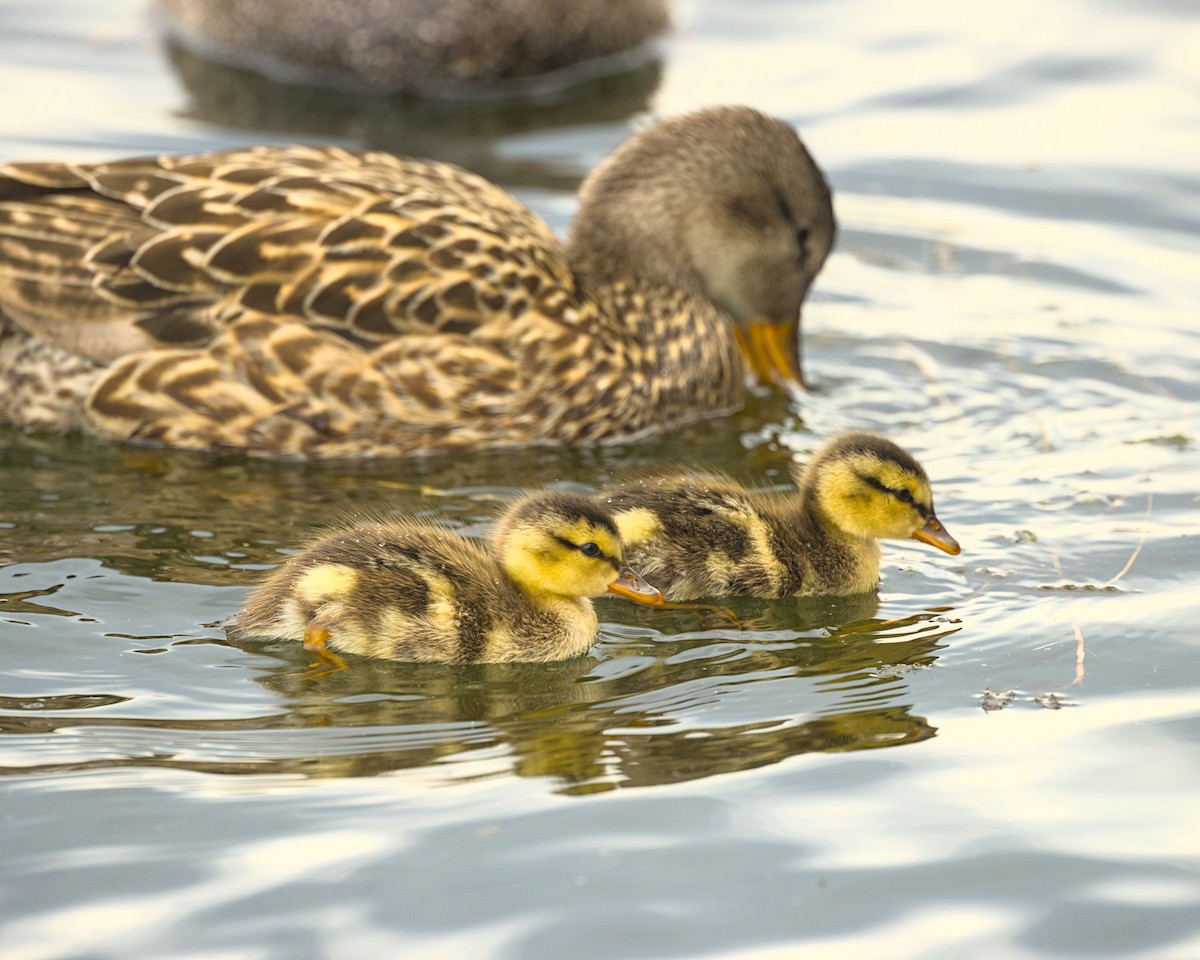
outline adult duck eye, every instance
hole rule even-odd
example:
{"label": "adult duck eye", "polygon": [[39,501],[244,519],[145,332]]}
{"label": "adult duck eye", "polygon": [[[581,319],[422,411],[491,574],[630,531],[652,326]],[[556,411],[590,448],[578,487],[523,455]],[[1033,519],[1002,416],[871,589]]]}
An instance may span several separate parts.
{"label": "adult duck eye", "polygon": [[796,255],[797,261],[802,267],[806,264],[808,256],[808,250],[809,228],[797,226],[795,230],[794,234],[797,245]]}

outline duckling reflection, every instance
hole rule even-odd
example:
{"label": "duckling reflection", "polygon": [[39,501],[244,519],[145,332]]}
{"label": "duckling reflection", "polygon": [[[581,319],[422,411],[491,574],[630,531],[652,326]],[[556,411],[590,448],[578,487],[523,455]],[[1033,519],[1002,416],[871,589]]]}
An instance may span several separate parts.
{"label": "duckling reflection", "polygon": [[231,630],[264,637],[299,640],[332,670],[347,666],[339,652],[392,660],[453,663],[563,660],[586,653],[596,637],[599,622],[589,598],[608,592],[642,603],[661,603],[662,595],[622,563],[622,545],[611,515],[587,497],[559,491],[543,491],[518,500],[502,516],[492,537],[494,555],[484,546],[446,530],[409,523],[371,524],[329,534],[289,559],[269,577],[228,625]]}
{"label": "duckling reflection", "polygon": [[[286,661],[260,681],[284,698],[288,724],[314,729],[303,756],[279,758],[276,770],[311,777],[373,776],[457,757],[459,762],[441,765],[430,775],[452,779],[502,774],[550,778],[560,792],[574,794],[685,781],[764,766],[807,752],[896,747],[934,737],[936,730],[914,710],[910,674],[883,668],[932,666],[950,629],[937,618],[921,613],[903,621],[838,621],[859,611],[859,599],[795,598],[784,601],[794,628],[786,635],[711,631],[664,634],[641,628],[639,610],[610,604],[601,655],[545,664],[403,664],[367,660],[318,684],[306,683]],[[740,693],[728,723],[720,715],[733,689]],[[295,647],[276,648],[287,662],[294,659]]]}
{"label": "duckling reflection", "polygon": [[826,594],[847,595],[874,591],[880,577],[880,538],[915,539],[956,556],[961,548],[935,516],[930,482],[922,466],[896,443],[871,433],[853,431],[841,434],[819,449],[807,466],[796,470],[797,492],[777,496],[753,494],[729,478],[716,475],[644,479],[607,490],[603,497],[612,508],[632,562],[673,601],[715,596],[745,595],[763,598]]}

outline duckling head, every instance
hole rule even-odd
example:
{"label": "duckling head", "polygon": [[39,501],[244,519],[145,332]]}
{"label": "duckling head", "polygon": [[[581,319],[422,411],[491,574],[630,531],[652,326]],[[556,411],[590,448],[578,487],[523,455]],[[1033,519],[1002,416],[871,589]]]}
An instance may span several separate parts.
{"label": "duckling head", "polygon": [[661,122],[639,133],[598,167],[581,186],[579,211],[571,235],[571,257],[585,273],[631,276],[698,293],[732,316],[746,366],[764,382],[803,387],[799,329],[802,302],[834,243],[835,224],[830,191],[822,174],[791,126],[749,108],[728,106],[711,108]]}
{"label": "duckling head", "polygon": [[819,451],[805,470],[801,480],[806,502],[815,501],[827,521],[847,534],[864,539],[914,539],[933,546],[951,555],[959,555],[961,547],[935,516],[930,484],[924,469],[909,453],[885,438],[864,432],[850,432],[838,436]]}
{"label": "duckling head", "polygon": [[493,538],[500,564],[508,576],[527,594],[533,597],[576,598],[597,596],[608,592],[639,602],[653,605],[662,603],[662,594],[624,564],[622,545],[614,519],[608,511],[587,497],[560,491],[546,491],[528,496],[515,503],[501,518]]}

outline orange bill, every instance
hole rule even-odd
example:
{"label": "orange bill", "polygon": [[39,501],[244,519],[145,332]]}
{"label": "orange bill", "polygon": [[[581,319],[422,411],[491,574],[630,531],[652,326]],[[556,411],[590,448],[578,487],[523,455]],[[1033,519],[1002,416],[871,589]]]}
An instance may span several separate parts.
{"label": "orange bill", "polygon": [[665,602],[661,591],[647,583],[633,570],[627,566],[623,566],[619,571],[617,579],[608,586],[608,592],[638,603],[655,606],[660,606]]}
{"label": "orange bill", "polygon": [[779,322],[756,318],[744,328],[735,327],[745,363],[764,384],[775,383],[785,387],[804,388],[804,383],[800,357],[799,320]]}
{"label": "orange bill", "polygon": [[931,516],[924,525],[911,535],[912,539],[931,545],[951,555],[958,555],[961,551],[960,545],[946,530],[936,517]]}

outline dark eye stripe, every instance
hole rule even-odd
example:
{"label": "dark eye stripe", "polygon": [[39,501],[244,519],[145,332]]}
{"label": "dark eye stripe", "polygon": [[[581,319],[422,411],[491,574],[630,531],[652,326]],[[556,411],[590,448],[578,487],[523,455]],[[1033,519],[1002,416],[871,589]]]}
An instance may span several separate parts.
{"label": "dark eye stripe", "polygon": [[[616,570],[620,570],[621,565],[617,560],[610,556],[600,549],[598,553],[591,558],[601,560],[606,562]],[[566,548],[582,552],[582,545],[576,544],[565,538],[554,534],[554,539],[560,544]]]}
{"label": "dark eye stripe", "polygon": [[916,502],[910,491],[905,488],[895,489],[887,486],[873,476],[862,474],[857,474],[860,480],[877,490],[893,497],[903,503],[913,506],[922,518],[926,519],[933,514],[931,508],[921,503]]}

